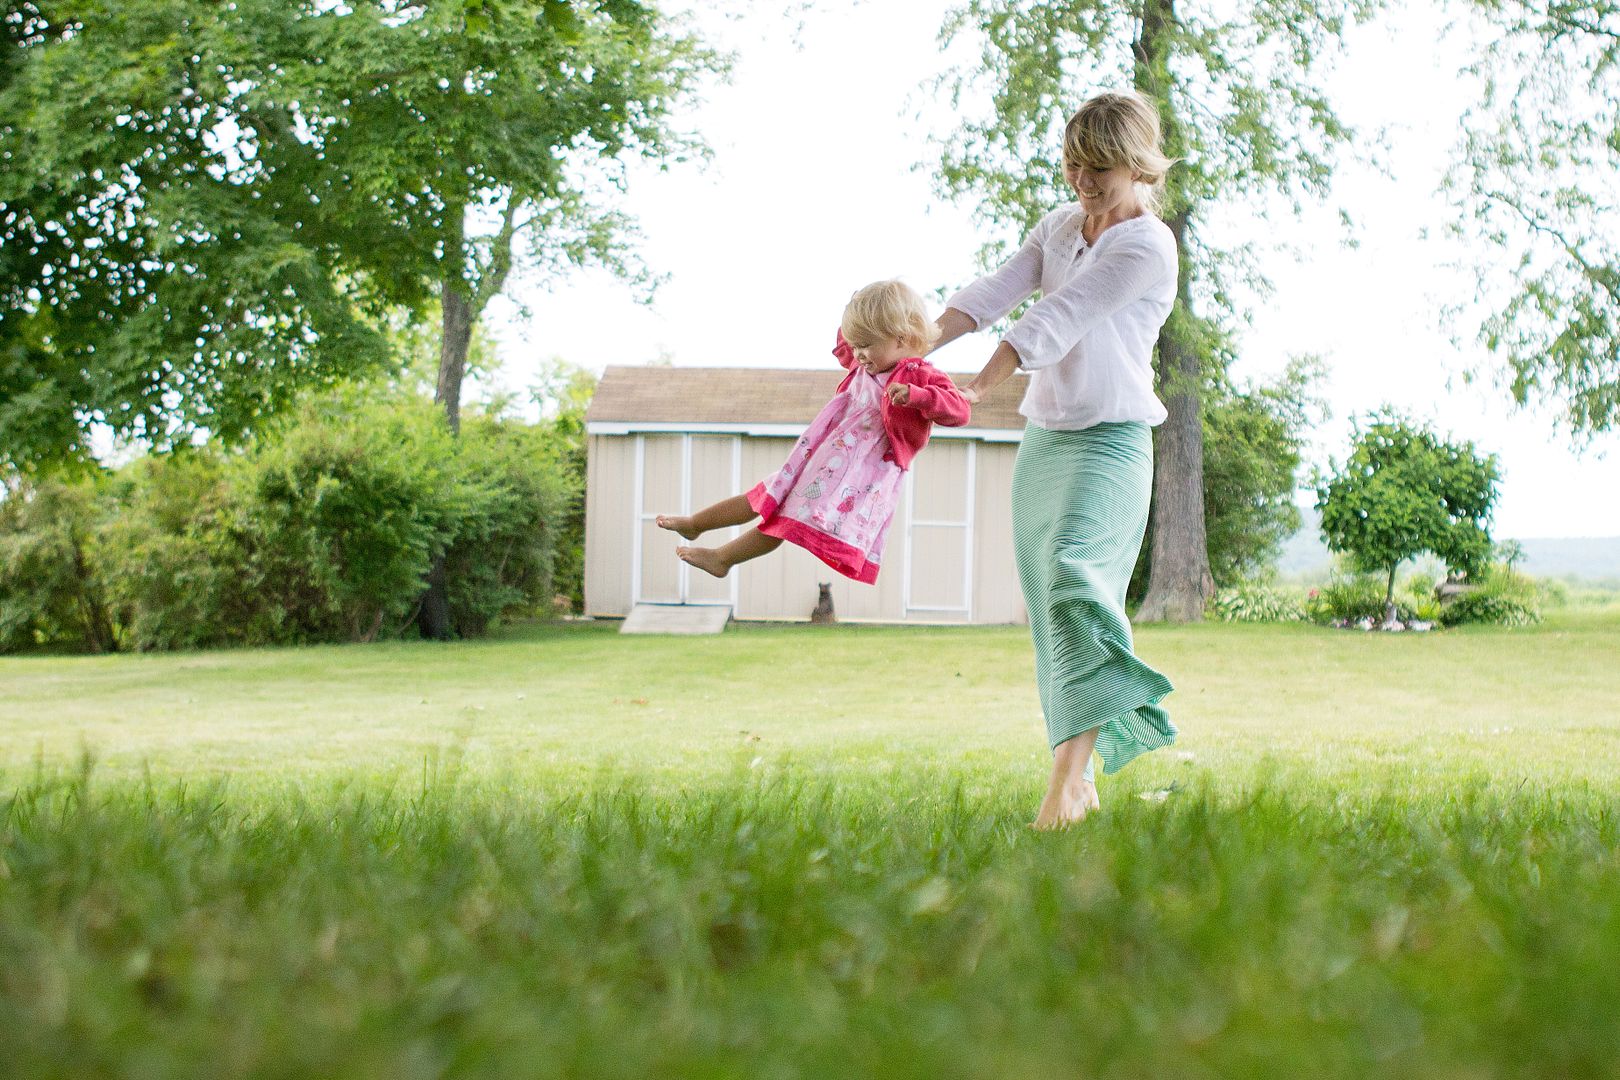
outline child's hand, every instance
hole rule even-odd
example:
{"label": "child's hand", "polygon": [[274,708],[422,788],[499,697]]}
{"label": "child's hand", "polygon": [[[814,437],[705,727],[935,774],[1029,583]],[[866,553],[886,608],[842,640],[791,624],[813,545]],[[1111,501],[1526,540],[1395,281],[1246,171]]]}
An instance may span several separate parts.
{"label": "child's hand", "polygon": [[892,384],[886,387],[886,392],[891,404],[899,406],[908,405],[910,396],[910,387],[906,384]]}

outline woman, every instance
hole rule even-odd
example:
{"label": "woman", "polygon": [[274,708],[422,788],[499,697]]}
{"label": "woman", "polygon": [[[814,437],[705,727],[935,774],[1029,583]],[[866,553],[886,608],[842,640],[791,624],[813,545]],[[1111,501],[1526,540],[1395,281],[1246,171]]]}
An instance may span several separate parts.
{"label": "woman", "polygon": [[1036,675],[1054,761],[1049,787],[1032,827],[1046,829],[1070,824],[1099,806],[1090,759],[1095,749],[1111,774],[1140,753],[1173,743],[1176,730],[1157,703],[1173,686],[1135,656],[1123,599],[1145,532],[1152,486],[1152,427],[1167,415],[1153,391],[1152,349],[1177,293],[1177,253],[1172,233],[1153,211],[1169,160],[1161,153],[1157,112],[1141,95],[1107,93],[1089,99],[1069,121],[1064,138],[1064,177],[1079,199],[1045,216],[1007,264],[952,296],[938,321],[942,334],[935,348],[1003,317],[1038,288],[1043,296],[1016,322],[963,394],[975,404],[1019,368],[1031,373],[1020,411],[1028,420],[1013,472],[1012,507],[1017,563],[1036,652]]}

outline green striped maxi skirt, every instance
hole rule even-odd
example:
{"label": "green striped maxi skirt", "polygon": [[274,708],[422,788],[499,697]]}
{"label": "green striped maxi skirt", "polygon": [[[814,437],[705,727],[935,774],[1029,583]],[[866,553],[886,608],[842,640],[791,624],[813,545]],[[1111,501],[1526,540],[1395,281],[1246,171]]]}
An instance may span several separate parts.
{"label": "green striped maxi skirt", "polygon": [[1017,564],[1033,638],[1039,694],[1052,748],[1089,729],[1100,727],[1095,748],[1110,775],[1140,754],[1173,743],[1177,730],[1157,703],[1173,689],[1171,682],[1134,656],[1131,628],[1124,609],[1126,591],[1141,547],[1149,513],[1153,471],[1151,431],[1144,422],[1119,422],[1071,431],[1047,429],[1029,422],[1017,454],[1012,485],[1012,515]]}

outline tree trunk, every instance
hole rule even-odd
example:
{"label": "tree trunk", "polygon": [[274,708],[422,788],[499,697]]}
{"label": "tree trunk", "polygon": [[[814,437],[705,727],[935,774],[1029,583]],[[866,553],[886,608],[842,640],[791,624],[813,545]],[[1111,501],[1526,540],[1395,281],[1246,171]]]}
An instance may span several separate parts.
{"label": "tree trunk", "polygon": [[472,327],[471,307],[463,285],[457,278],[446,278],[441,287],[442,311],[441,355],[434,401],[444,408],[451,431],[459,434],[459,408],[462,383],[465,371]]}
{"label": "tree trunk", "polygon": [[[1168,414],[1156,437],[1152,532],[1147,593],[1136,617],[1139,622],[1200,620],[1215,588],[1209,568],[1203,494],[1203,447],[1201,409],[1202,367],[1200,354],[1173,313],[1158,338],[1158,381]],[[1169,62],[1176,21],[1173,0],[1142,0],[1140,33],[1133,47],[1135,54],[1134,84],[1159,102],[1166,151],[1174,158],[1184,153],[1184,142],[1172,107]],[[1191,202],[1172,186],[1169,193],[1170,213],[1166,220],[1180,252],[1176,306],[1184,313],[1190,312],[1190,269],[1185,243],[1192,212]]]}
{"label": "tree trunk", "polygon": [[[472,326],[472,310],[459,274],[448,274],[441,285],[442,321],[441,357],[435,393],[435,403],[443,406],[451,432],[459,434],[459,404]],[[450,614],[444,565],[445,556],[442,552],[433,560],[428,577],[428,586],[420,605],[418,625],[422,637],[437,640],[449,640],[455,636]]]}

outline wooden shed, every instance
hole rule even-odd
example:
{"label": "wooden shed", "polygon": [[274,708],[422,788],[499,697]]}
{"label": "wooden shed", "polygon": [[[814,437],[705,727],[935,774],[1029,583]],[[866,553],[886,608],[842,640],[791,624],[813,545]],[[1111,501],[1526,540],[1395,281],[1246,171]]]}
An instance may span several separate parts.
{"label": "wooden shed", "polygon": [[[588,456],[584,585],[586,614],[602,617],[624,617],[638,604],[724,605],[739,620],[807,620],[818,601],[819,583],[830,582],[837,617],[845,621],[940,623],[1018,623],[1027,621],[1015,570],[1010,518],[1010,483],[1024,419],[1017,413],[1018,385],[1006,385],[961,429],[935,425],[929,444],[912,465],[886,541],[883,566],[875,585],[855,584],[792,543],[734,569],[726,579],[716,579],[680,561],[673,552],[683,540],[653,522],[658,513],[684,514],[749,488],[779,467],[792,446],[832,395],[845,373],[836,367],[813,370],[609,366],[587,413]],[[717,547],[747,526],[708,533],[698,543]]]}

